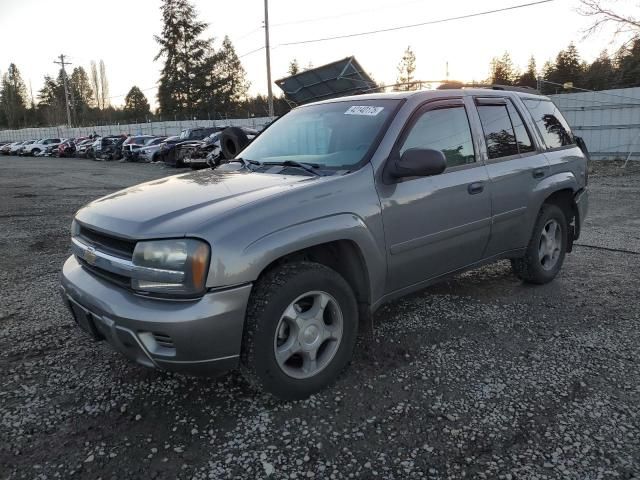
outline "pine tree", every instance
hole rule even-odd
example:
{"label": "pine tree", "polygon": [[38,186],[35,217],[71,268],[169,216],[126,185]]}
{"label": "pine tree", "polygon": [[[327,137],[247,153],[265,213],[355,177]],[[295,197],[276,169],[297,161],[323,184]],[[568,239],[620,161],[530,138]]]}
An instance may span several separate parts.
{"label": "pine tree", "polygon": [[640,86],[640,38],[633,40],[629,45],[625,46],[619,50],[616,56],[616,62],[618,69],[616,83],[616,87],[621,88]]}
{"label": "pine tree", "polygon": [[589,65],[584,68],[584,83],[582,87],[593,90],[602,90],[614,87],[616,72],[613,63],[606,50],[603,50],[597,59],[596,59]]}
{"label": "pine tree", "polygon": [[201,115],[216,118],[221,115],[233,115],[238,113],[245,102],[249,84],[246,78],[246,73],[229,38],[225,36],[220,49],[216,52],[211,45],[209,52],[201,66],[197,86],[199,92],[198,111]]}
{"label": "pine tree", "polygon": [[535,59],[532,54],[528,62],[527,69],[519,78],[517,84],[520,86],[525,86],[533,88],[537,88],[537,68]]}
{"label": "pine tree", "polygon": [[417,84],[413,83],[415,79],[414,76],[416,68],[416,57],[410,46],[408,46],[404,53],[402,58],[397,68],[398,72],[398,75],[396,83],[399,84],[395,90],[402,91],[417,90],[418,86]]}
{"label": "pine tree", "polygon": [[568,47],[558,53],[553,70],[549,74],[548,80],[562,85],[570,82],[577,87],[582,85],[584,72],[580,57],[576,47],[573,43],[570,43]]}
{"label": "pine tree", "polygon": [[501,85],[513,85],[517,80],[519,76],[517,70],[514,66],[510,56],[508,52],[505,52],[501,58],[495,57],[491,60],[490,69],[490,76],[488,82],[492,84]]}
{"label": "pine tree", "polygon": [[150,106],[144,94],[137,86],[133,86],[126,95],[125,99],[125,103],[123,111],[129,119],[144,120],[150,113]]}
{"label": "pine tree", "polygon": [[74,101],[72,108],[74,112],[74,115],[78,122],[82,124],[88,119],[89,112],[94,100],[93,95],[93,90],[87,74],[83,67],[77,66],[72,72],[69,78],[69,87],[73,101]]}
{"label": "pine tree", "polygon": [[296,75],[300,70],[299,66],[298,61],[295,57],[289,64],[288,70],[288,74],[291,75]]}
{"label": "pine tree", "polygon": [[0,107],[4,113],[9,128],[16,128],[24,121],[28,99],[26,87],[22,79],[20,72],[15,64],[11,63],[2,78],[1,83]]}
{"label": "pine tree", "polygon": [[39,100],[38,107],[39,116],[49,125],[54,125],[66,122],[66,116],[64,100],[64,86],[48,75],[44,77],[44,84],[38,95]]}
{"label": "pine tree", "polygon": [[202,65],[208,55],[212,54],[209,41],[200,38],[201,34],[206,30],[207,24],[198,20],[195,8],[188,0],[163,0],[161,8],[163,20],[163,29],[160,35],[153,37],[160,46],[160,50],[154,60],[163,59],[164,63],[159,82],[158,94],[159,110],[164,114],[173,115],[181,113],[192,114],[199,99],[199,93],[196,87],[198,73],[202,71]]}

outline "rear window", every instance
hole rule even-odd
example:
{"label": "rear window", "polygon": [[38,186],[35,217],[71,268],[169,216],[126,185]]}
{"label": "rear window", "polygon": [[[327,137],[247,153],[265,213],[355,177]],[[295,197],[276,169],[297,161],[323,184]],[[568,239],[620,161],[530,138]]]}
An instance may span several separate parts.
{"label": "rear window", "polygon": [[543,138],[547,148],[551,149],[574,144],[575,142],[569,126],[557,107],[549,100],[541,99],[523,99],[524,104],[531,114]]}

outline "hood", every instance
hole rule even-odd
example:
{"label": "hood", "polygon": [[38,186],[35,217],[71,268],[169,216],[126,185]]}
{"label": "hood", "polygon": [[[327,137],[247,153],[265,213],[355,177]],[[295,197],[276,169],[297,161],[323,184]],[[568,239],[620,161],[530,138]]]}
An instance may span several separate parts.
{"label": "hood", "polygon": [[216,217],[223,215],[234,209],[286,191],[293,188],[298,188],[317,181],[320,177],[258,173],[249,172],[242,169],[237,171],[204,170],[177,175],[137,185],[101,198],[90,203],[77,212],[76,218],[79,222],[98,230],[133,239],[179,236],[194,232],[205,222],[215,221]]}

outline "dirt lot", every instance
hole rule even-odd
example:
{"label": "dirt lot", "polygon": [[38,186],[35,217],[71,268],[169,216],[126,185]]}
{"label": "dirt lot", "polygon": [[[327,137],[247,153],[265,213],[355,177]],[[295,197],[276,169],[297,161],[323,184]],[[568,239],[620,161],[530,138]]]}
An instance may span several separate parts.
{"label": "dirt lot", "polygon": [[0,478],[302,478],[492,478],[515,479],[570,478],[640,478],[640,165],[623,172],[616,166],[596,166],[591,176],[591,212],[583,235],[557,280],[543,287],[529,287],[515,280],[505,262],[465,274],[383,308],[378,314],[375,341],[360,341],[354,361],[333,387],[306,401],[285,404],[253,393],[236,373],[217,380],[161,373],[131,364],[104,345],[91,343],[76,327],[58,297],[58,272],[69,251],[69,227],[72,215],[85,202],[128,185],[174,173],[158,165],[103,163],[72,159],[26,159],[0,157],[0,283]]}

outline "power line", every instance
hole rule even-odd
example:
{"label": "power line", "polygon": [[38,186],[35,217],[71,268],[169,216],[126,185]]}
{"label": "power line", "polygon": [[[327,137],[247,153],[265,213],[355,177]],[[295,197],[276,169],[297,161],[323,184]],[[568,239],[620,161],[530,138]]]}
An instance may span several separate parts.
{"label": "power line", "polygon": [[394,3],[391,5],[387,5],[377,8],[371,8],[363,10],[352,11],[340,14],[321,17],[309,18],[279,23],[271,24],[271,27],[276,27],[309,23],[314,23],[326,20],[330,20],[339,18],[343,18],[348,16],[361,15],[365,13],[373,12],[388,9],[395,8],[406,5],[418,3],[423,3],[423,0],[413,0],[413,1],[398,3]]}
{"label": "power line", "polygon": [[264,49],[265,47],[266,46],[262,46],[260,47],[255,49],[238,56],[238,58],[242,58],[254,53],[258,52]]}
{"label": "power line", "polygon": [[281,43],[279,46],[288,46],[302,44],[314,43],[339,39],[350,38],[394,31],[422,26],[449,22],[459,20],[482,16],[523,8],[551,2],[555,0],[538,0],[538,1],[502,8],[453,17],[423,22],[418,23],[362,32],[305,40]]}

